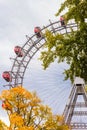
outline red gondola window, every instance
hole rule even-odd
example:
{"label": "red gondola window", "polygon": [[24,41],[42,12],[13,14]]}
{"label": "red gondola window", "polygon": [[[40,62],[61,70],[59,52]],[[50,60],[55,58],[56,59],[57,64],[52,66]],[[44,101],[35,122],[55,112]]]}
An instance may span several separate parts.
{"label": "red gondola window", "polygon": [[37,38],[40,38],[41,36],[41,28],[39,27],[35,27],[34,30],[35,35],[36,33]]}
{"label": "red gondola window", "polygon": [[11,82],[12,79],[10,73],[8,71],[4,71],[6,72],[3,72],[2,76],[7,82]]}
{"label": "red gondola window", "polygon": [[17,55],[19,56],[17,57],[22,57],[23,55],[23,54],[22,50],[20,46],[16,46],[14,49],[14,51],[16,54]]}

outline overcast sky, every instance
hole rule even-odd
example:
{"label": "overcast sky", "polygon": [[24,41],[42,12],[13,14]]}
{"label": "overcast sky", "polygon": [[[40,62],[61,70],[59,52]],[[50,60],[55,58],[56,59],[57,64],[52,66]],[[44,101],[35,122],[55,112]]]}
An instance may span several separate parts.
{"label": "overcast sky", "polygon": [[[45,24],[45,26],[49,24],[49,18],[53,21],[57,21],[59,17],[55,17],[55,14],[60,6],[60,5],[64,0],[16,0],[0,0],[0,74],[1,72],[0,83],[1,91],[6,88],[2,86],[7,83],[2,78],[2,72],[6,70],[10,70],[12,65],[12,62],[10,61],[10,57],[14,57],[15,55],[13,50],[15,45],[24,45],[24,43],[26,39],[25,35],[29,35],[31,37],[33,34],[34,27],[37,26],[43,27]],[[67,66],[63,64],[56,65],[58,64],[54,63],[44,72],[40,64],[41,63],[37,61],[37,54],[31,62],[29,68],[26,73],[24,82],[25,86],[24,86],[26,89],[33,90],[37,91],[38,95],[41,97],[42,101],[46,104],[46,103],[52,107],[54,113],[60,113],[61,109],[61,107],[59,106],[65,105],[66,100],[68,96],[70,89],[69,84],[70,86],[69,81],[65,82],[63,81],[64,77],[62,74],[63,71]],[[4,120],[8,125],[8,121],[6,116],[6,112],[0,108],[0,119]]]}

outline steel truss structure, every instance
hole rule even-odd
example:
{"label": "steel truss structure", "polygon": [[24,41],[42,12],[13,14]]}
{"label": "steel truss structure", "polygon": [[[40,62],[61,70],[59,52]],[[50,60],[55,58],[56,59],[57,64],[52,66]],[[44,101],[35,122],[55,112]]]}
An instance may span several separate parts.
{"label": "steel truss structure", "polygon": [[[46,37],[45,39],[44,35],[42,37],[38,38],[37,39],[36,34],[33,34],[31,37],[27,36],[26,37],[26,41],[21,48],[23,52],[24,55],[21,58],[17,56],[14,58],[10,58],[13,60],[13,64],[10,72],[12,79],[12,81],[5,85],[3,86],[9,86],[9,88],[19,86],[23,86],[23,82],[25,73],[28,66],[33,57],[42,47],[46,41]],[[79,93],[80,88],[81,89],[81,93],[84,97],[84,98],[87,103],[87,100],[85,92],[83,86],[79,87],[79,91],[78,88],[76,85],[74,85],[71,92],[70,97],[69,96],[70,101],[68,105],[66,105],[65,109],[63,114],[65,118],[65,123],[71,125],[71,127],[76,126],[76,128],[80,128],[81,125],[85,127],[86,128],[87,128],[87,124],[83,123],[84,124],[75,123],[77,124],[73,123],[75,124],[70,124],[71,122],[72,115],[74,114],[78,115],[79,114],[86,114],[87,116],[87,112],[84,111],[83,113],[74,112],[73,114],[73,112],[75,105],[78,106],[86,106],[86,102],[85,104],[81,103],[76,104],[76,100]],[[41,29],[41,33],[44,34],[45,32],[46,28],[47,29],[53,33],[54,35],[58,33],[63,35],[67,33],[70,33],[72,29],[73,30],[75,31],[78,30],[78,26],[77,25],[75,22],[68,23],[65,28],[63,25],[62,27],[60,21],[52,22],[49,20],[50,21],[49,25],[45,26]],[[69,112],[70,110],[70,114]]]}
{"label": "steel truss structure", "polygon": [[[87,129],[87,121],[84,122],[84,120],[79,122],[79,120],[77,120],[77,122],[74,122],[76,121],[72,122],[72,117],[77,116],[83,117],[87,117],[87,95],[85,91],[85,87],[84,89],[85,84],[84,80],[82,78],[76,77],[71,91],[70,95],[68,99],[68,102],[67,103],[63,114],[64,118],[64,123],[69,125],[71,128],[71,129],[75,130],[73,129],[77,130],[75,129],[79,130],[80,128],[80,130]],[[77,101],[77,100],[80,95],[80,101]],[[81,97],[83,97],[83,101],[81,101]]]}
{"label": "steel truss structure", "polygon": [[[32,58],[40,49],[44,44],[46,42],[46,38],[43,36],[39,38],[36,37],[36,34],[32,35],[31,37],[27,36],[26,35],[27,40],[26,42],[21,48],[24,54],[23,57],[19,58],[21,57],[16,56],[15,58],[10,58],[13,60],[13,64],[10,72],[12,79],[12,81],[7,85],[5,86],[13,87],[21,85],[23,85],[24,74],[25,74],[27,66],[28,66]],[[77,24],[75,23],[71,23],[67,24],[66,28],[62,26],[61,27],[60,21],[54,22],[52,23],[50,20],[50,24],[46,26],[41,29],[42,34],[44,34],[46,29],[50,30],[53,34],[54,32],[54,35],[58,33],[60,34],[64,34],[63,35],[67,33],[70,33],[71,31],[71,29],[76,30],[77,30]]]}

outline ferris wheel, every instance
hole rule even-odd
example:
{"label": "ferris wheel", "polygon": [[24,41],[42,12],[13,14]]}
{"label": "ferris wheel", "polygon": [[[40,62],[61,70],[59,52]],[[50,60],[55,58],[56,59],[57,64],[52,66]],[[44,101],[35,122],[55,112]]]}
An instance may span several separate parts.
{"label": "ferris wheel", "polygon": [[[65,97],[68,98],[67,92],[65,96],[64,93],[65,92],[61,93],[61,91],[70,91],[70,88],[66,89],[67,85],[67,83],[66,82],[66,87],[63,85],[61,90],[62,80],[63,80],[62,69],[64,69],[68,66],[64,66],[63,63],[58,66],[56,66],[57,64],[55,63],[49,68],[46,70],[45,69],[45,74],[41,68],[41,63],[40,65],[38,60],[37,65],[38,63],[40,67],[39,69],[33,72],[35,74],[36,72],[35,78],[32,72],[33,67],[32,66],[33,63],[36,67],[35,63],[36,64],[35,60],[39,54],[40,50],[43,50],[43,47],[46,41],[46,36],[45,38],[44,34],[46,30],[47,29],[53,33],[55,36],[57,33],[63,35],[72,31],[70,30],[77,30],[78,28],[77,24],[74,22],[70,22],[65,25],[64,21],[62,18],[58,21],[54,22],[52,22],[49,20],[50,23],[48,25],[41,28],[42,27],[36,26],[34,29],[34,33],[30,38],[27,34],[26,37],[26,42],[21,46],[18,45],[14,47],[14,51],[16,55],[15,58],[12,58],[13,62],[12,66],[10,71],[4,71],[2,75],[2,76],[5,80],[7,83],[7,84],[3,86],[8,86],[9,88],[19,86],[24,86],[24,83],[26,80],[25,74],[28,73],[29,77],[26,78],[29,78],[29,83],[26,83],[30,85],[31,79],[36,85],[36,81],[39,83],[35,86],[34,87],[36,88],[32,88],[37,92],[38,92],[41,97],[40,93],[43,93],[43,99],[45,96],[46,101],[49,102],[49,100],[53,102],[51,102],[49,103],[53,105],[57,104],[58,101],[60,105],[61,104],[61,100],[65,100]],[[58,96],[57,89],[58,89],[61,99],[59,99],[58,98],[56,99],[55,100],[54,95]],[[56,77],[61,77],[61,82],[60,79],[53,79],[53,76],[55,72]],[[61,74],[58,74],[56,70],[57,70],[60,69]],[[43,77],[41,77],[41,74],[44,75],[45,78],[43,79]],[[55,71],[52,72],[52,68],[53,66]],[[58,81],[60,85],[61,86],[57,87],[58,83]],[[41,87],[37,87],[37,85],[39,86]],[[49,79],[49,84],[48,82]],[[60,106],[55,106],[58,107]],[[31,78],[32,76],[32,80]],[[45,79],[45,81],[43,80]],[[53,100],[52,99],[53,97]],[[65,104],[64,105],[65,107]]]}

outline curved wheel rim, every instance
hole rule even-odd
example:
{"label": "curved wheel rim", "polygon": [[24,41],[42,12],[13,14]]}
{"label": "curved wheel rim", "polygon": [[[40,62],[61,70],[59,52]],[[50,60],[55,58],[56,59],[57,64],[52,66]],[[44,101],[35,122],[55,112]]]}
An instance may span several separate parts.
{"label": "curved wheel rim", "polygon": [[[12,81],[7,85],[5,86],[14,87],[21,85],[22,87],[23,83],[24,77],[26,70],[26,69],[33,57],[42,47],[46,41],[46,38],[44,37],[38,38],[37,40],[36,35],[35,33],[34,35],[33,35],[30,37],[28,37],[26,43],[24,43],[24,44],[21,48],[24,53],[24,56],[20,58],[21,57],[15,56],[17,57],[13,58],[13,64],[10,72],[12,77]],[[55,34],[58,33],[63,35],[67,33],[70,33],[71,31],[71,27],[73,30],[77,30],[77,24],[75,23],[71,23],[67,24],[66,28],[64,28],[64,27],[60,25],[60,21],[54,22],[52,23],[50,20],[50,24],[46,26],[41,29],[42,34],[44,34],[45,30],[47,29],[51,31],[51,32]]]}

